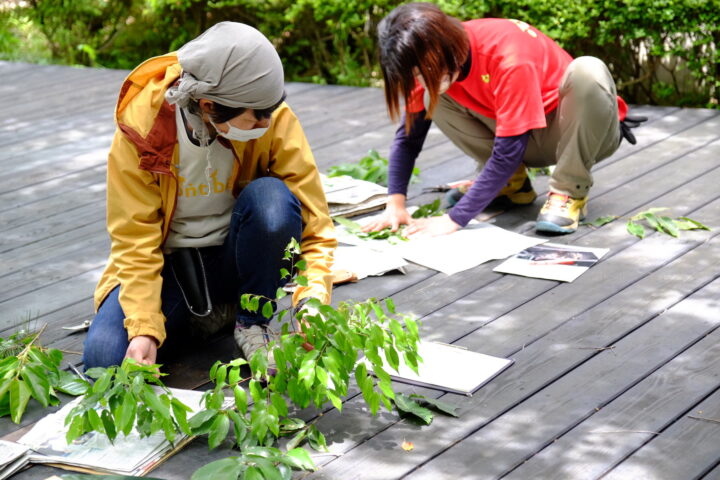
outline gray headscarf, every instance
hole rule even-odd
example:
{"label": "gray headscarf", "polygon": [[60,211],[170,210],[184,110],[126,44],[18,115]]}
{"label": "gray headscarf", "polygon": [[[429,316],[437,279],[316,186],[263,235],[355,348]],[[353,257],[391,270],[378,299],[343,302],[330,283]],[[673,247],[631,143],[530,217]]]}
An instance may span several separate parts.
{"label": "gray headscarf", "polygon": [[259,31],[247,25],[233,22],[222,22],[215,25],[179,49],[177,53],[183,72],[179,82],[166,92],[166,98],[169,103],[185,108],[190,100],[209,99],[225,106],[236,108],[241,107],[255,109],[263,109],[271,107],[278,103],[282,97],[284,89],[284,75],[281,61],[271,42]]}

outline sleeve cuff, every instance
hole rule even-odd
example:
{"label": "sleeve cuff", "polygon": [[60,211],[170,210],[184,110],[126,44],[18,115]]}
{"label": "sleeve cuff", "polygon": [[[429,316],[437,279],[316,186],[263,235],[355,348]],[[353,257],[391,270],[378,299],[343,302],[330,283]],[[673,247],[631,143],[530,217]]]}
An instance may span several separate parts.
{"label": "sleeve cuff", "polygon": [[158,343],[158,347],[162,346],[166,338],[166,331],[164,326],[165,320],[164,315],[155,313],[150,313],[146,314],[137,314],[125,318],[124,325],[128,333],[129,340],[137,336],[144,335],[154,337]]}

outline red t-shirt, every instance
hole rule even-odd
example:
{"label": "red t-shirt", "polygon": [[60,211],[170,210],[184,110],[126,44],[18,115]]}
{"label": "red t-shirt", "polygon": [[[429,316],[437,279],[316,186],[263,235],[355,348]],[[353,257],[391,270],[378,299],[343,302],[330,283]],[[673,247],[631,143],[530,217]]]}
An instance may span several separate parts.
{"label": "red t-shirt", "polygon": [[[571,56],[551,39],[527,23],[516,20],[488,18],[468,21],[463,23],[469,38],[471,55],[471,69],[463,81],[453,83],[446,93],[460,104],[482,115],[496,120],[496,136],[516,136],[529,130],[547,127],[545,115],[554,110],[558,104],[560,83],[565,71],[572,60]],[[407,111],[418,112],[424,109],[422,87],[416,87]],[[624,118],[628,107],[618,96],[620,119]]]}

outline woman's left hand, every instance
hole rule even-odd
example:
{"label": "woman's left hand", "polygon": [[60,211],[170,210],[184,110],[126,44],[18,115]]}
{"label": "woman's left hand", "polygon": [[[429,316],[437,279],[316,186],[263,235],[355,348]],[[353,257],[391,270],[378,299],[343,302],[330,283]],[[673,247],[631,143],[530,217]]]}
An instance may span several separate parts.
{"label": "woman's left hand", "polygon": [[403,234],[410,239],[426,236],[436,236],[450,234],[462,228],[450,218],[448,214],[445,214],[441,216],[425,218],[414,220],[404,229]]}

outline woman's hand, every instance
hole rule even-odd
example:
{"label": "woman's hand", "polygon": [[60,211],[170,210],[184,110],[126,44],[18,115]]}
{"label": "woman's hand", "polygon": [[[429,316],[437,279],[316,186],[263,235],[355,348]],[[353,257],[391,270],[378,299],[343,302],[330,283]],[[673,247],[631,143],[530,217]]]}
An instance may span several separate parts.
{"label": "woman's hand", "polygon": [[379,231],[389,226],[394,233],[402,225],[410,223],[412,219],[405,206],[405,195],[401,194],[394,194],[389,196],[386,208],[383,214],[376,220],[365,225],[362,229],[363,232]]}
{"label": "woman's hand", "polygon": [[417,219],[413,220],[404,230],[404,235],[411,239],[426,236],[438,236],[452,233],[462,228],[450,218],[448,214],[445,214],[441,216]]}
{"label": "woman's hand", "polygon": [[137,363],[149,365],[156,363],[157,353],[157,342],[153,336],[140,335],[131,339],[125,357],[134,359]]}

